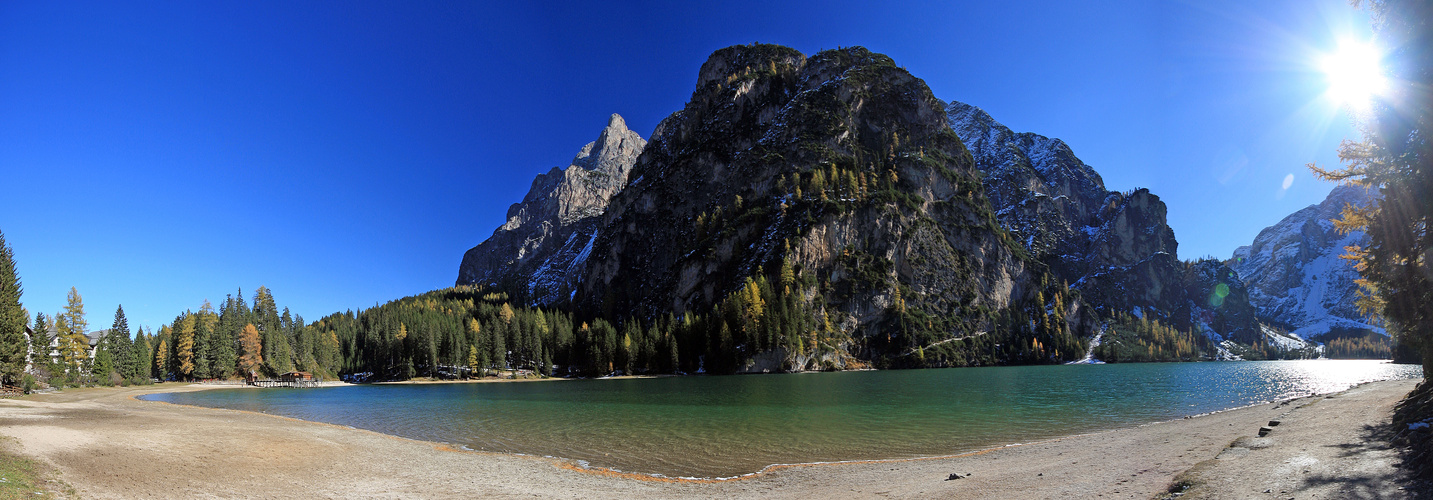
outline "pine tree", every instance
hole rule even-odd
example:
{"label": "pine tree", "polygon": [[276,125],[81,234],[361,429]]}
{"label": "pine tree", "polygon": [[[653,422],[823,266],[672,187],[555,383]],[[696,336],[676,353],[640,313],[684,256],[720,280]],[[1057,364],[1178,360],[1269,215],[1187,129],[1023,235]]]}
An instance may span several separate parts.
{"label": "pine tree", "polygon": [[25,368],[28,349],[24,330],[28,317],[20,302],[23,291],[21,281],[17,273],[12,249],[5,241],[4,234],[0,231],[0,383],[17,384]]}

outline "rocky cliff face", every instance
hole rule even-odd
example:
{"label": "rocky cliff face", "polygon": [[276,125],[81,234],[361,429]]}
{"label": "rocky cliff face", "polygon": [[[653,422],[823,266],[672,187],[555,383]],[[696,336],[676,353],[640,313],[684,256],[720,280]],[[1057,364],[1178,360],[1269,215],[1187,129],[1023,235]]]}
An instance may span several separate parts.
{"label": "rocky cliff face", "polygon": [[[1256,338],[1252,315],[1241,310],[1248,303],[1237,296],[1214,306],[1205,300],[1224,279],[1212,277],[1223,273],[1202,262],[1192,267],[1178,260],[1176,235],[1166,222],[1166,205],[1145,188],[1123,193],[1107,190],[1097,172],[1079,159],[1063,141],[1029,133],[1014,133],[977,107],[953,101],[945,109],[950,124],[971,151],[1001,225],[1013,233],[1038,260],[1048,265],[1054,274],[1081,292],[1081,297],[1102,314],[1134,311],[1182,328],[1202,329],[1220,339],[1231,335],[1246,342]],[[1241,309],[1227,314],[1217,309]],[[1219,321],[1203,321],[1217,316]]]}
{"label": "rocky cliff face", "polygon": [[1339,217],[1344,204],[1363,205],[1374,201],[1366,189],[1354,186],[1341,186],[1334,189],[1324,201],[1296,212],[1260,232],[1251,245],[1236,249],[1228,264],[1247,280],[1250,297],[1261,320],[1282,327],[1303,338],[1318,337],[1331,332],[1375,331],[1383,334],[1383,329],[1368,323],[1354,304],[1358,287],[1353,281],[1359,277],[1351,262],[1339,258],[1346,246],[1367,244],[1362,232],[1339,233],[1329,220]]}
{"label": "rocky cliff face", "polygon": [[1147,190],[1114,192],[1060,140],[1011,131],[976,107],[937,100],[926,85],[884,56],[859,48],[828,50],[809,57],[787,47],[754,44],[717,50],[702,67],[689,103],[660,123],[646,145],[617,119],[566,168],[538,177],[526,199],[509,210],[509,222],[465,256],[458,284],[482,284],[510,291],[529,304],[561,305],[579,315],[627,325],[682,324],[681,350],[734,357],[724,360],[705,359],[689,371],[717,365],[734,371],[828,368],[863,359],[881,366],[942,366],[1014,362],[1037,363],[1077,359],[1103,320],[1118,312],[1132,312],[1214,337],[1250,342],[1258,333],[1242,282],[1221,262],[1182,263],[1161,200]]}
{"label": "rocky cliff face", "polygon": [[876,350],[895,350],[914,341],[891,338],[886,328],[902,313],[918,311],[929,319],[922,327],[946,338],[982,331],[991,312],[1033,296],[1033,275],[1019,248],[996,223],[969,153],[947,124],[942,104],[923,83],[885,57],[859,48],[826,51],[809,58],[785,46],[753,45],[720,49],[702,66],[690,103],[660,124],[633,170],[634,182],[614,198],[604,218],[577,296],[579,308],[602,311],[609,317],[704,310],[752,276],[773,274],[786,263],[817,282],[806,294],[816,302],[823,319],[852,339],[878,338],[893,345],[867,346]]}
{"label": "rocky cliff face", "polygon": [[583,146],[567,168],[555,168],[536,177],[523,201],[509,207],[506,222],[487,240],[466,252],[460,266],[457,285],[476,284],[501,288],[529,302],[546,305],[562,302],[570,297],[578,270],[583,266],[594,235],[610,200],[626,186],[629,172],[647,143],[638,134],[627,129],[625,121],[614,113],[596,141]]}

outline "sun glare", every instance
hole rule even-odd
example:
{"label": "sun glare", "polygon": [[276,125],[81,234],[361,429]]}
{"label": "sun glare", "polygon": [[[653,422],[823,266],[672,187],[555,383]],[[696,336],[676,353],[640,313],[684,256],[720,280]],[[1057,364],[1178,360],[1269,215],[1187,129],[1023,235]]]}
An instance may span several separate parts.
{"label": "sun glare", "polygon": [[1336,52],[1326,55],[1322,61],[1321,68],[1328,83],[1327,96],[1340,106],[1347,106],[1358,111],[1367,110],[1373,98],[1385,90],[1387,82],[1382,73],[1381,55],[1378,49],[1370,43],[1346,41],[1340,43]]}

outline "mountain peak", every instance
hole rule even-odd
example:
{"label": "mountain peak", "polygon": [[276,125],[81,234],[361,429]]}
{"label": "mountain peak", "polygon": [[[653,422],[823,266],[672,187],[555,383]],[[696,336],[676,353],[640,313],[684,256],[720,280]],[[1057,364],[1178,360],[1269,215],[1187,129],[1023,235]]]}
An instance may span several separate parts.
{"label": "mountain peak", "polygon": [[1363,331],[1386,332],[1362,316],[1354,303],[1360,290],[1354,281],[1360,277],[1357,270],[1341,257],[1345,247],[1368,244],[1365,234],[1358,231],[1340,233],[1330,220],[1339,217],[1345,204],[1364,205],[1377,202],[1376,194],[1363,187],[1351,185],[1340,185],[1332,190],[1323,202],[1301,209],[1259,232],[1251,244],[1237,248],[1228,263],[1248,282],[1251,300],[1258,310],[1259,319],[1284,328],[1303,338]]}
{"label": "mountain peak", "polygon": [[526,292],[533,300],[549,303],[560,297],[562,289],[571,285],[558,276],[568,268],[582,263],[581,250],[593,236],[598,220],[612,197],[626,186],[628,174],[647,143],[641,136],[629,130],[621,116],[614,113],[596,140],[583,146],[568,167],[553,169],[536,177],[523,201],[509,207],[506,222],[487,240],[466,252],[459,270],[457,284],[508,285]]}
{"label": "mountain peak", "polygon": [[639,135],[626,127],[625,120],[618,114],[612,113],[606,126],[595,141],[584,146],[572,161],[572,165],[588,170],[598,170],[606,166],[612,175],[619,176],[625,181],[626,174],[646,143]]}
{"label": "mountain peak", "polygon": [[626,131],[628,129],[623,118],[618,113],[613,113],[609,118],[608,123],[604,132],[608,130]]}

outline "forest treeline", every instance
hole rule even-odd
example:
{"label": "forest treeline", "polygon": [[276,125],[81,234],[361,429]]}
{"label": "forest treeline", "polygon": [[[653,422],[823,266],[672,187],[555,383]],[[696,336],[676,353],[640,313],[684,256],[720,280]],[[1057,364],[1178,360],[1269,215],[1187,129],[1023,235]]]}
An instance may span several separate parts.
{"label": "forest treeline", "polygon": [[[851,368],[856,367],[902,368],[1060,363],[1082,358],[1088,342],[1074,333],[1063,314],[1079,295],[1063,284],[1047,284],[1026,309],[1012,307],[989,313],[985,331],[951,337],[950,327],[906,305],[898,291],[881,330],[889,334],[853,338],[836,326],[843,317],[823,308],[826,285],[785,261],[771,275],[748,278],[704,313],[667,314],[650,320],[631,319],[615,321],[560,310],[514,306],[508,295],[474,286],[458,286],[395,300],[369,309],[331,314],[311,323],[278,304],[272,291],[261,286],[246,300],[242,292],[227,296],[217,309],[206,300],[157,330],[129,327],[122,305],[90,354],[89,325],[80,293],[72,287],[64,310],[52,315],[36,314],[32,322],[15,300],[18,322],[36,332],[19,351],[21,363],[4,374],[7,384],[21,379],[27,351],[34,362],[25,376],[54,386],[138,384],[159,380],[195,380],[274,376],[298,370],[331,379],[348,374],[359,380],[398,380],[422,377],[451,379],[490,376],[604,376],[618,374],[717,373]],[[1115,314],[1095,357],[1110,362],[1185,361],[1208,359],[1216,348],[1206,336],[1126,314]],[[1388,344],[1364,338],[1330,341],[1329,357],[1387,357]],[[1265,344],[1237,347],[1244,359],[1308,358],[1309,353],[1280,351]]]}

